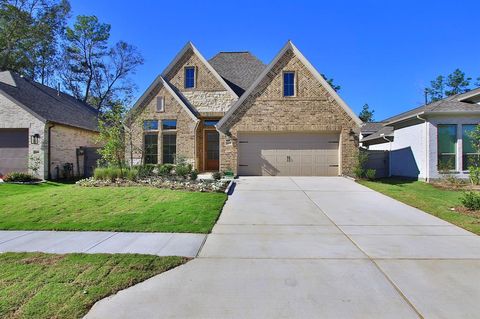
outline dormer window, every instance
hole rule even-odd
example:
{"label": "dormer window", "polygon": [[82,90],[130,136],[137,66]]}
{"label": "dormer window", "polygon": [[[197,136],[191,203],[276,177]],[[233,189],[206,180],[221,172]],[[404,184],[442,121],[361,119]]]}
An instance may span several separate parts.
{"label": "dormer window", "polygon": [[185,88],[194,88],[195,86],[195,67],[191,66],[192,67],[185,67]]}
{"label": "dormer window", "polygon": [[163,96],[159,96],[158,98],[157,96],[156,112],[164,112],[165,110],[165,101]]}
{"label": "dormer window", "polygon": [[282,94],[286,97],[290,97],[295,96],[295,72],[284,72],[283,75],[283,90],[284,94]]}

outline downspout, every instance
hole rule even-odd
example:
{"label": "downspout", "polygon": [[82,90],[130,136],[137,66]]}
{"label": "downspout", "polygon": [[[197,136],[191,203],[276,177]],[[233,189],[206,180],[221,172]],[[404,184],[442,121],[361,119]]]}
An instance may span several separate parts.
{"label": "downspout", "polygon": [[389,161],[388,165],[389,163],[388,170],[388,177],[391,177],[391,159],[392,141],[390,141],[387,137],[386,139],[385,134],[382,133],[380,136],[386,141],[389,142]]}
{"label": "downspout", "polygon": [[194,157],[195,165],[197,170],[200,171],[199,163],[197,155],[197,142],[198,144],[197,137],[197,131],[200,121],[201,120],[197,120],[195,125],[194,132]]}
{"label": "downspout", "polygon": [[416,118],[425,122],[425,171],[426,169],[425,176],[425,182],[429,183],[429,174],[430,176],[429,168],[428,153],[429,149],[428,136],[428,123],[426,119],[421,117],[417,113]]}
{"label": "downspout", "polygon": [[48,135],[47,148],[48,152],[47,157],[47,175],[49,180],[51,180],[52,176],[51,178],[51,130],[54,126],[55,125],[50,123],[48,127]]}

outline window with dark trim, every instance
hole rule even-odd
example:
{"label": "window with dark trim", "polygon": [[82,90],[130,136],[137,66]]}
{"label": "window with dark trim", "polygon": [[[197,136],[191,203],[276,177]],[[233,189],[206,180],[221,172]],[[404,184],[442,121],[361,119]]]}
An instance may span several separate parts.
{"label": "window with dark trim", "polygon": [[438,159],[437,163],[439,171],[455,170],[456,166],[457,125],[438,125],[437,139],[438,147]]}
{"label": "window with dark trim", "polygon": [[204,120],[204,126],[207,127],[213,127],[220,121],[218,120]]}
{"label": "window with dark trim", "polygon": [[144,137],[144,158],[145,164],[157,164],[158,162],[158,134],[146,134]]}
{"label": "window with dark trim", "polygon": [[144,123],[144,130],[158,130],[158,121],[156,120],[145,120]]}
{"label": "window with dark trim", "polygon": [[475,148],[471,134],[477,126],[476,124],[463,124],[462,127],[462,164],[463,170],[469,170],[469,166],[476,166],[480,164],[480,155]]}
{"label": "window with dark trim", "polygon": [[177,126],[177,120],[170,120],[166,119],[168,120],[162,120],[162,130],[176,130]]}
{"label": "window with dark trim", "polygon": [[283,94],[285,97],[294,96],[295,96],[295,72],[284,72],[283,75]]}
{"label": "window with dark trim", "polygon": [[163,141],[162,145],[163,155],[163,162],[161,163],[165,164],[168,163],[173,164],[175,163],[176,153],[176,134],[163,134]]}
{"label": "window with dark trim", "polygon": [[185,83],[184,84],[185,88],[194,88],[195,86],[195,67],[185,67],[184,72],[185,79]]}

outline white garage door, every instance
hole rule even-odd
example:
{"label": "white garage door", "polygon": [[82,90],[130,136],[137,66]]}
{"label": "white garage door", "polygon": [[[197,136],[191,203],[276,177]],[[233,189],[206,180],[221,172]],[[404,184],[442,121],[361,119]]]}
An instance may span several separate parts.
{"label": "white garage door", "polygon": [[239,135],[238,153],[239,175],[296,176],[334,176],[339,175],[339,133],[317,134],[285,133],[264,134],[262,133],[243,133]]}

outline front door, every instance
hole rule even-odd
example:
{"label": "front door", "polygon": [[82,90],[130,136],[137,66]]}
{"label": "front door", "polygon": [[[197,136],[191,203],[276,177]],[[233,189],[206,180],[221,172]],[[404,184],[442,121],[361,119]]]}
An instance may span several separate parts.
{"label": "front door", "polygon": [[205,170],[210,171],[219,171],[219,132],[212,130],[206,130],[205,133],[205,138],[206,142],[205,143],[206,149],[205,151],[206,155],[205,166]]}

